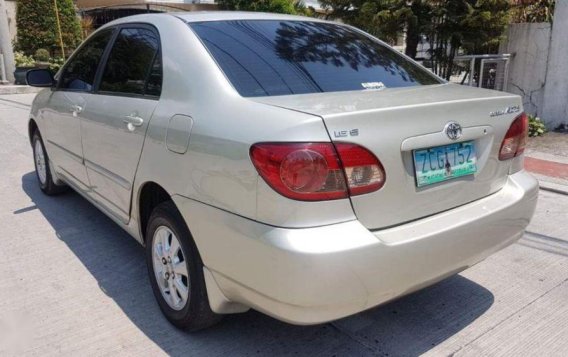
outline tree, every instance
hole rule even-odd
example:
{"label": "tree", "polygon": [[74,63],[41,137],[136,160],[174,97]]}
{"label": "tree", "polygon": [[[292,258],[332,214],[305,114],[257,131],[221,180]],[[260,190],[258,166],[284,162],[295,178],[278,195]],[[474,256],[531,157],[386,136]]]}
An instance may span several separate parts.
{"label": "tree", "polygon": [[449,79],[454,68],[454,60],[459,51],[465,54],[482,54],[496,52],[503,33],[509,21],[509,0],[434,0],[430,2],[433,7],[432,27],[429,36],[432,57],[433,71],[444,78]]}
{"label": "tree", "polygon": [[418,45],[421,41],[423,35],[431,31],[432,27],[433,14],[432,7],[428,1],[424,0],[410,1],[408,5],[412,14],[407,18],[406,27],[406,41],[405,54],[412,58],[416,58]]}
{"label": "tree", "polygon": [[280,13],[291,14],[305,14],[307,10],[302,0],[218,0],[218,4],[220,8],[226,10],[249,11]]}
{"label": "tree", "polygon": [[421,35],[428,32],[432,18],[432,8],[429,1],[423,0],[358,0],[354,1],[336,0],[320,0],[320,3],[324,9],[332,10],[331,17],[339,19],[362,29],[392,44],[396,43],[398,37],[401,33],[406,32],[406,54],[413,58],[416,56],[417,47],[420,41]]}
{"label": "tree", "polygon": [[511,0],[512,6],[512,22],[517,23],[530,22],[528,23],[545,22],[552,22],[554,13],[555,0]]}
{"label": "tree", "polygon": [[[53,52],[59,50],[59,35],[54,0],[17,0],[17,6],[16,17],[18,30],[17,33],[16,45],[18,49],[29,55],[33,55],[38,49],[43,48]],[[75,12],[75,8],[72,0],[57,0],[62,37],[65,48],[75,49],[81,41],[81,27]]]}
{"label": "tree", "polygon": [[488,53],[497,50],[499,42],[509,20],[509,0],[353,0],[319,0],[323,7],[332,11],[330,16],[339,18],[348,23],[358,27],[390,43],[394,43],[400,33],[406,32],[406,54],[414,58],[416,54],[417,47],[423,34],[429,39],[434,71],[445,78],[449,78],[452,72],[454,59],[459,50],[471,54]]}
{"label": "tree", "polygon": [[510,5],[508,0],[470,0],[466,2],[467,4],[467,14],[461,23],[462,33],[462,39],[460,46],[466,54],[474,54],[493,53],[497,52],[504,32],[510,22]]}

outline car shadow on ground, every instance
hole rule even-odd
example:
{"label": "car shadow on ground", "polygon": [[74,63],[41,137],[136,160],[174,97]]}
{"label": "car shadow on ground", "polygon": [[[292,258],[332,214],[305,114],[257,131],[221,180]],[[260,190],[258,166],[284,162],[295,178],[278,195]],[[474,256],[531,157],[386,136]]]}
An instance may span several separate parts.
{"label": "car shadow on ground", "polygon": [[22,187],[54,229],[57,235],[96,279],[101,290],[116,302],[123,312],[142,332],[165,352],[172,355],[226,355],[383,355],[387,356],[416,355],[426,352],[463,329],[485,312],[493,304],[494,298],[491,292],[472,281],[457,275],[431,287],[377,308],[332,323],[305,327],[295,326],[283,323],[252,310],[247,313],[227,316],[220,324],[207,330],[192,334],[176,330],[162,316],[154,300],[148,279],[143,248],[120,228],[77,193],[71,192],[55,197],[45,196],[38,188],[35,173],[31,172],[22,176]]}

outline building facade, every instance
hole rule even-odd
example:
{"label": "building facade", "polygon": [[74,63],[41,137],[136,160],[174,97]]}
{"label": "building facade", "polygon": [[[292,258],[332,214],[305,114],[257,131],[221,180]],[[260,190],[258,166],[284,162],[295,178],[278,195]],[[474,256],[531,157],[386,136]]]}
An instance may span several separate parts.
{"label": "building facade", "polygon": [[[75,2],[79,15],[91,17],[94,30],[106,23],[118,18],[142,13],[184,11],[214,11],[218,8],[214,0],[75,0]],[[16,0],[5,0],[10,33],[13,44],[15,41],[17,32],[16,19]]]}
{"label": "building facade", "polygon": [[218,10],[214,0],[76,0],[75,3],[78,9],[79,13],[83,18],[88,17],[92,22],[93,30],[111,21],[122,17],[145,13],[173,12],[178,11],[213,11]]}

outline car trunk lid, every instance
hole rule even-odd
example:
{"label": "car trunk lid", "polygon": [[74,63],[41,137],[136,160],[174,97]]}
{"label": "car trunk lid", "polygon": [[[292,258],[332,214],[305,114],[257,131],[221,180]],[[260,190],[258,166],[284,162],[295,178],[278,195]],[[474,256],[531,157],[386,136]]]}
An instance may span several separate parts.
{"label": "car trunk lid", "polygon": [[[343,92],[252,98],[257,102],[320,116],[324,121],[332,141],[356,143],[372,151],[383,164],[386,174],[386,182],[382,189],[372,193],[351,197],[353,208],[359,220],[369,229],[378,229],[400,224],[438,213],[476,200],[498,191],[505,184],[510,168],[510,161],[498,161],[498,155],[502,141],[511,123],[520,113],[521,104],[519,97],[511,94],[456,85],[435,85],[374,91]],[[417,185],[412,151],[473,140],[477,156],[477,173],[421,187]],[[457,140],[450,139],[443,129],[450,122],[460,123],[463,135]]]}

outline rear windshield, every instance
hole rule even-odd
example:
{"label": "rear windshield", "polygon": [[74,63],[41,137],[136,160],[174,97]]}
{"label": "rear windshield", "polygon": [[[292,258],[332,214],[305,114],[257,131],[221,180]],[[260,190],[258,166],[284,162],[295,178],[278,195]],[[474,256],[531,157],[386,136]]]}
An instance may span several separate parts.
{"label": "rear windshield", "polygon": [[348,27],[334,24],[303,21],[241,20],[191,23],[191,27],[200,38],[238,92],[245,97],[251,97],[389,88],[436,84],[441,83],[434,75],[403,57],[398,53],[373,39]]}

